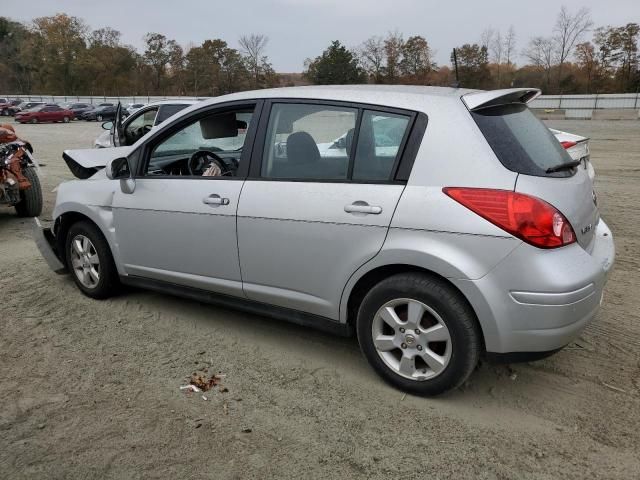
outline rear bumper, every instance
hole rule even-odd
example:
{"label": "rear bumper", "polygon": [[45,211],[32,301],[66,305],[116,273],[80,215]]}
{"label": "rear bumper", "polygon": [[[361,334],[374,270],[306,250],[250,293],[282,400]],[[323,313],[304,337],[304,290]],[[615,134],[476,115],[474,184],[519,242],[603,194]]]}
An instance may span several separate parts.
{"label": "rear bumper", "polygon": [[32,236],[42,256],[50,267],[55,273],[62,274],[66,273],[67,269],[58,256],[55,245],[55,238],[50,228],[43,226],[40,220],[37,217],[33,219],[32,228]]}
{"label": "rear bumper", "polygon": [[482,327],[487,351],[492,353],[537,352],[551,351],[563,347],[577,337],[596,315],[602,301],[604,287],[615,257],[615,249],[611,232],[604,222],[600,221],[596,229],[595,240],[590,254],[577,244],[553,250],[541,250],[524,243],[517,248],[492,271],[481,279],[473,281],[465,280],[455,282],[469,300],[475,309]]}

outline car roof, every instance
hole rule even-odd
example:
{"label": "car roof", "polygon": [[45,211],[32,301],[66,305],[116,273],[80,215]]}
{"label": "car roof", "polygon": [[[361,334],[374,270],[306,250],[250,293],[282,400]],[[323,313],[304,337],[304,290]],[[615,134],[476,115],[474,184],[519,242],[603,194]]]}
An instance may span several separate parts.
{"label": "car roof", "polygon": [[470,93],[478,92],[475,90],[447,87],[418,86],[400,85],[332,85],[330,86],[312,86],[290,87],[247,91],[216,97],[203,101],[201,105],[211,105],[225,101],[244,100],[266,98],[292,98],[330,100],[363,103],[421,110],[420,106],[424,105],[427,98],[445,101],[459,101],[461,96]]}
{"label": "car roof", "polygon": [[198,100],[175,99],[173,100],[166,100],[156,101],[146,104],[144,104],[145,107],[149,106],[158,105],[173,105],[177,104],[192,105],[202,102]]}

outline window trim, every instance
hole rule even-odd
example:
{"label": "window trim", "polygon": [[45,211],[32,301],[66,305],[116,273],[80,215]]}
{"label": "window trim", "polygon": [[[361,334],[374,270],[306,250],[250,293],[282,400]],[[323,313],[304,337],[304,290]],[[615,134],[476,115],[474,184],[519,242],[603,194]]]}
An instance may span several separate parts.
{"label": "window trim", "polygon": [[[266,98],[258,126],[257,137],[254,142],[247,180],[260,181],[323,183],[385,184],[406,184],[427,125],[427,115],[422,112],[380,105],[327,99],[297,98]],[[267,131],[272,109],[274,104],[301,104],[345,108],[352,108],[357,110],[356,122],[352,147],[349,157],[348,175],[346,179],[283,178],[271,178],[262,176],[261,171]],[[352,179],[353,168],[362,118],[365,110],[383,114],[387,113],[406,116],[410,118],[391,172],[387,180],[356,180]],[[411,144],[417,143],[417,147]]]}
{"label": "window trim", "polygon": [[[206,181],[212,180],[243,181],[247,178],[256,137],[262,117],[264,101],[260,99],[248,99],[203,106],[188,115],[177,119],[173,122],[165,126],[155,135],[144,143],[141,147],[130,154],[131,156],[138,152],[141,158],[134,170],[135,174],[133,178],[138,179],[198,179]],[[239,162],[239,168],[235,177],[224,176],[214,177],[205,176],[149,175],[144,174],[150,160],[151,153],[157,145],[178,131],[200,119],[214,114],[249,106],[254,106],[254,115],[257,121],[252,121],[247,132],[245,143]]]}

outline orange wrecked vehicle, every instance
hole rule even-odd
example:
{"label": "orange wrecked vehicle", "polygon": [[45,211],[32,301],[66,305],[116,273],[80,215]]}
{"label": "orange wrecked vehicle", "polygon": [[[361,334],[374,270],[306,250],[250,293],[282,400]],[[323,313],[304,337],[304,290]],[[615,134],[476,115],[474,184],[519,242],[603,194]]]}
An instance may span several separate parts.
{"label": "orange wrecked vehicle", "polygon": [[29,143],[17,137],[13,126],[5,124],[0,124],[0,205],[7,205],[15,208],[18,215],[24,217],[35,217],[41,214],[43,202],[41,186],[37,173],[38,165],[32,156],[33,149]]}

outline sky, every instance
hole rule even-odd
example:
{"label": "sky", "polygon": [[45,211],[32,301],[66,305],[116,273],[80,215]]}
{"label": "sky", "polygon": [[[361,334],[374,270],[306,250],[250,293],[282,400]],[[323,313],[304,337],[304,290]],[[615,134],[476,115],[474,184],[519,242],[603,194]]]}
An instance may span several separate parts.
{"label": "sky", "polygon": [[26,23],[36,17],[64,13],[82,18],[93,29],[109,26],[120,31],[124,42],[142,50],[144,33],[155,31],[174,39],[184,47],[212,38],[221,38],[237,49],[240,35],[253,33],[266,34],[269,39],[266,52],[276,72],[302,72],[305,58],[317,57],[333,40],[339,40],[349,48],[357,47],[368,37],[394,31],[402,32],[405,39],[413,35],[423,35],[436,52],[435,58],[438,64],[448,64],[451,50],[456,45],[479,42],[482,32],[489,27],[506,32],[511,25],[515,27],[518,53],[522,50],[531,37],[550,35],[558,12],[563,4],[572,12],[584,7],[589,7],[595,26],[622,25],[631,22],[640,23],[640,0],[538,0],[525,2],[516,0],[452,1],[414,0],[229,0],[225,1],[205,0],[28,0],[20,1],[0,0],[0,14]]}

